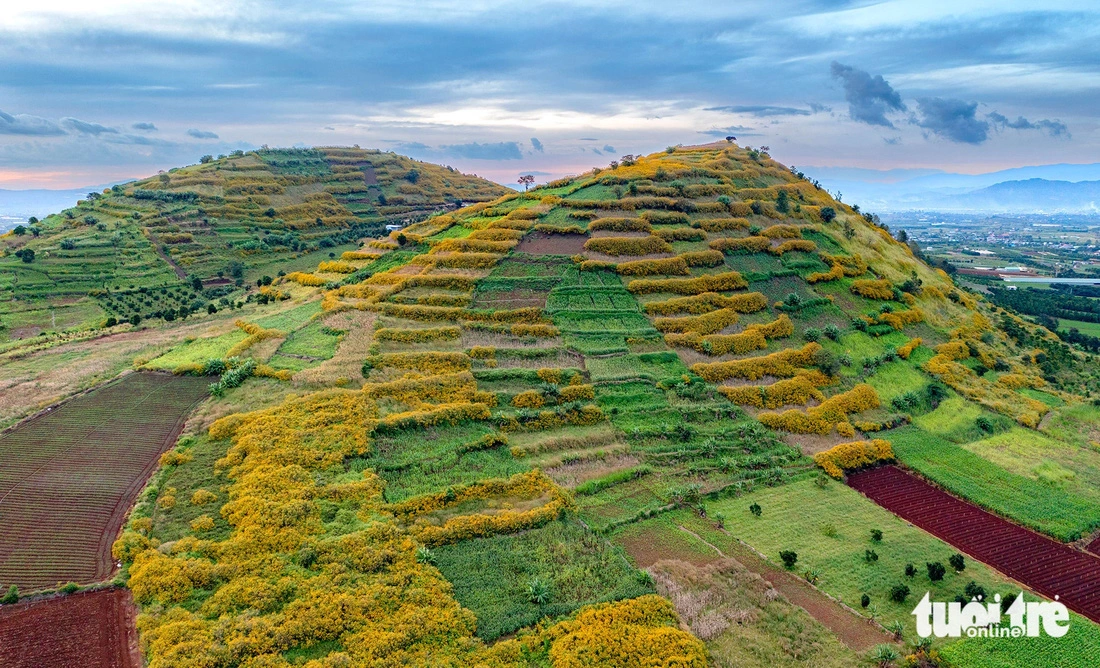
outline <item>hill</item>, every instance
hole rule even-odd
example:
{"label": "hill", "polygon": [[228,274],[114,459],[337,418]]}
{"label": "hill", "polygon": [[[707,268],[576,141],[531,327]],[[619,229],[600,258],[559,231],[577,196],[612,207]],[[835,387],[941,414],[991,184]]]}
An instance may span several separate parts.
{"label": "hill", "polygon": [[[604,666],[632,665],[851,666],[875,644],[914,639],[911,595],[923,587],[937,599],[1018,591],[1019,583],[960,553],[968,549],[923,532],[841,483],[846,472],[893,460],[969,503],[1064,542],[1082,540],[1100,527],[1099,409],[1085,398],[1100,389],[1094,360],[1049,332],[958,287],[865,213],[844,204],[759,150],[720,143],[623,158],[609,167],[435,216],[308,267],[295,264],[231,317],[211,313],[204,326],[116,324],[93,340],[26,351],[19,365],[62,363],[80,346],[157,336],[158,343],[129,354],[136,369],[209,377],[211,392],[142,494],[113,550],[142,613],[137,621],[149,665],[308,666],[371,665]],[[1100,628],[1075,616],[1069,642],[1041,648],[1055,665],[1085,665]],[[961,668],[980,667],[991,648],[980,639],[934,641]],[[926,577],[924,564],[951,563],[940,578]],[[1022,640],[1021,662],[1041,649]],[[961,526],[956,533],[980,535],[982,526]]]}
{"label": "hill", "polygon": [[[279,271],[315,265],[319,259],[357,248],[360,239],[381,234],[386,223],[408,223],[468,203],[488,200],[508,192],[502,186],[446,168],[375,150],[324,148],[316,149],[267,149],[222,157],[110,188],[27,227],[23,235],[7,234],[0,242],[0,293],[5,297],[0,320],[12,338],[88,325],[107,318],[160,317],[165,306],[205,308],[207,303],[237,292],[233,287]],[[148,291],[168,292],[172,296],[154,300]]]}

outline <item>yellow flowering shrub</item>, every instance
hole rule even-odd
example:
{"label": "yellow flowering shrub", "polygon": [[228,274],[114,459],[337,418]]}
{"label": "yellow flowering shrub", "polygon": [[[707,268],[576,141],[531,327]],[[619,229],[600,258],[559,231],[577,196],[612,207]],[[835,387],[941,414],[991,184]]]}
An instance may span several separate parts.
{"label": "yellow flowering shrub", "polygon": [[410,352],[408,353],[387,353],[380,356],[380,365],[415,371],[429,375],[439,375],[467,371],[471,368],[471,358],[463,353],[453,352]]}
{"label": "yellow flowering shrub", "polygon": [[888,280],[881,279],[879,280],[854,280],[850,286],[850,291],[855,294],[872,299],[888,300],[893,299],[894,294],[892,285]]}
{"label": "yellow flowering shrub", "polygon": [[750,236],[741,238],[720,238],[712,241],[708,244],[711,249],[724,252],[727,251],[731,252],[746,251],[751,253],[767,251],[771,245],[771,239],[763,236]]}
{"label": "yellow flowering shrub", "polygon": [[[571,385],[561,388],[560,393],[562,402],[571,402],[583,400],[591,400],[595,399],[594,386],[589,384],[578,384],[576,385]],[[580,376],[574,376],[575,380]]]}
{"label": "yellow flowering shrub", "polygon": [[411,406],[419,406],[431,403],[472,402],[476,389],[476,384],[472,374],[468,371],[430,376],[420,378],[408,378],[382,383],[365,383],[361,390],[372,399],[388,397]]}
{"label": "yellow flowering shrub", "polygon": [[807,433],[828,434],[838,424],[848,424],[848,415],[876,408],[881,404],[875,389],[868,384],[858,384],[850,390],[827,399],[820,404],[802,411],[793,408],[782,413],[761,413],[758,417],[761,423],[774,429],[778,429],[794,433]]}
{"label": "yellow flowering shrub", "polygon": [[762,293],[756,292],[742,294],[726,297],[715,292],[706,292],[701,294],[688,297],[680,297],[658,302],[650,302],[645,305],[645,311],[650,314],[667,315],[677,313],[685,313],[698,314],[707,313],[716,309],[731,309],[741,313],[751,313],[759,311],[767,307],[767,299]]}
{"label": "yellow flowering shrub", "polygon": [[745,218],[721,218],[719,219],[704,219],[692,222],[692,225],[707,232],[718,232],[750,228],[750,222]]}
{"label": "yellow flowering shrub", "polygon": [[259,377],[267,377],[285,381],[291,380],[293,376],[293,372],[288,369],[278,369],[266,364],[257,364],[253,370],[253,375]]}
{"label": "yellow flowering shrub", "polygon": [[425,428],[441,424],[456,424],[470,420],[487,420],[490,416],[490,411],[488,405],[484,403],[451,402],[420,409],[388,415],[378,421],[378,427],[393,429],[401,429],[413,427]]}
{"label": "yellow flowering shrub", "polygon": [[770,238],[775,239],[783,238],[788,239],[796,239],[801,237],[801,231],[797,226],[786,224],[776,224],[762,230],[759,235]]}
{"label": "yellow flowering shrub", "polygon": [[322,278],[310,273],[297,271],[288,273],[284,278],[286,280],[297,283],[304,286],[315,287],[325,285],[326,281]]}
{"label": "yellow flowering shrub", "polygon": [[782,243],[777,246],[768,248],[768,252],[775,255],[782,255],[788,252],[813,252],[816,248],[816,244],[810,240],[800,239],[794,239]]}
{"label": "yellow flowering shrub", "polygon": [[217,500],[217,496],[208,490],[204,489],[197,489],[192,495],[190,501],[191,505],[198,506],[206,505]]}
{"label": "yellow flowering shrub", "polygon": [[634,256],[667,253],[672,253],[672,247],[665,241],[659,237],[653,235],[645,237],[597,237],[588,239],[584,245],[585,250],[613,256]]}
{"label": "yellow flowering shrub", "polygon": [[459,339],[461,332],[460,328],[456,326],[447,326],[443,327],[415,329],[404,329],[382,328],[375,331],[375,340],[390,341],[405,343],[418,343]]}
{"label": "yellow flowering shrub", "polygon": [[879,314],[877,319],[879,322],[888,324],[896,330],[902,330],[906,324],[915,324],[924,321],[925,317],[923,311],[917,308],[913,308],[906,310]]}
{"label": "yellow flowering shrub", "polygon": [[903,359],[908,359],[912,353],[922,342],[922,338],[914,338],[897,348],[897,355]]}
{"label": "yellow flowering shrub", "polygon": [[813,456],[815,462],[830,476],[838,479],[842,478],[845,470],[851,470],[873,465],[880,462],[893,461],[894,455],[890,441],[882,439],[876,439],[869,441],[857,441],[839,444],[827,450],[818,453]]}
{"label": "yellow flowering shrub", "polygon": [[693,227],[680,227],[678,228],[665,228],[654,230],[653,233],[668,242],[681,241],[702,241],[706,239],[706,235],[704,231]]}
{"label": "yellow flowering shrub", "polygon": [[697,295],[709,292],[718,292],[736,290],[748,287],[748,282],[737,272],[732,271],[690,278],[649,279],[636,279],[629,282],[627,287],[630,292],[637,294],[647,294],[661,292],[668,292],[684,295]]}
{"label": "yellow flowering shrub", "polygon": [[733,387],[721,386],[717,389],[732,402],[741,405],[772,409],[787,405],[804,405],[811,400],[824,401],[824,396],[810,378],[801,375],[788,379],[780,380],[770,385],[750,385]]}
{"label": "yellow flowering shrub", "polygon": [[710,250],[704,251],[690,251],[682,253],[678,256],[689,266],[694,267],[715,267],[724,263],[724,256],[720,251]]}
{"label": "yellow flowering shrub", "polygon": [[558,336],[560,332],[555,326],[548,324],[539,324],[513,323],[509,329],[510,333],[514,336],[523,337],[528,336],[545,338]]}
{"label": "yellow flowering shrub", "polygon": [[201,532],[208,531],[214,528],[215,524],[214,520],[208,515],[201,515],[190,522],[190,527],[193,532]]}
{"label": "yellow flowering shrub", "polygon": [[733,378],[744,378],[750,380],[757,380],[767,375],[783,378],[788,378],[796,375],[800,368],[807,367],[812,364],[815,353],[822,348],[819,344],[811,342],[799,349],[788,349],[757,357],[721,362],[692,364],[691,370],[708,381],[717,382]]}
{"label": "yellow flowering shrub", "polygon": [[724,308],[700,315],[677,317],[660,317],[655,319],[653,324],[656,329],[665,333],[674,333],[695,332],[699,334],[712,334],[737,323],[739,319],[739,314],[737,310],[730,308]]}
{"label": "yellow flowering shrub", "polygon": [[347,261],[368,260],[373,260],[379,258],[383,254],[367,251],[363,251],[346,251],[341,254],[341,260]]}
{"label": "yellow flowering shrub", "polygon": [[232,346],[227,352],[225,357],[234,357],[239,355],[255,344],[263,340],[274,338],[281,338],[286,336],[285,332],[275,329],[266,329],[256,324],[246,322],[242,320],[237,320],[234,324],[248,335],[245,339]]}
{"label": "yellow flowering shrub", "polygon": [[506,253],[517,245],[516,239],[498,240],[481,239],[469,237],[465,238],[448,238],[434,244],[430,252],[432,254],[450,251],[465,253]]}
{"label": "yellow flowering shrub", "polygon": [[676,612],[668,600],[656,595],[648,595],[631,600],[595,605],[582,609],[574,619],[560,622],[527,642],[551,641],[549,653],[553,668],[704,668],[708,667],[707,650],[701,641],[679,627]]}
{"label": "yellow flowering shrub", "polygon": [[[659,275],[690,275],[688,262],[681,256],[667,258],[638,260],[614,264],[614,270],[621,275],[636,276]],[[585,263],[591,268],[590,261]]]}
{"label": "yellow flowering shrub", "polygon": [[545,403],[543,396],[537,390],[527,390],[514,396],[511,401],[512,405],[518,408],[541,408]]}
{"label": "yellow flowering shrub", "polygon": [[623,232],[629,231],[652,232],[652,227],[649,221],[639,218],[599,218],[590,222],[588,226],[588,231],[602,231],[600,230]]}
{"label": "yellow flowering shrub", "polygon": [[345,261],[339,260],[334,260],[330,261],[323,261],[319,263],[317,270],[322,273],[339,273],[346,274],[354,272],[356,269],[355,265]]}

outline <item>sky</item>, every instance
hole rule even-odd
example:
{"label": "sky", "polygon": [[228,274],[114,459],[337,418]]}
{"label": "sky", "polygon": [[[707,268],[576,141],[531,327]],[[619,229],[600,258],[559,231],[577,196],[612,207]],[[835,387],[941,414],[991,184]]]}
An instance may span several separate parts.
{"label": "sky", "polygon": [[0,188],[69,188],[131,179],[241,148],[352,144],[403,153],[513,185],[519,174],[534,174],[539,182],[601,166],[621,156],[735,136],[741,145],[769,146],[773,157],[788,165],[873,169],[933,169],[973,174],[1027,165],[1096,162],[1100,151],[1100,4],[1061,0],[904,0],[849,2],[843,0],[526,2],[409,0],[180,0],[152,3],[135,0],[6,0],[0,20]]}

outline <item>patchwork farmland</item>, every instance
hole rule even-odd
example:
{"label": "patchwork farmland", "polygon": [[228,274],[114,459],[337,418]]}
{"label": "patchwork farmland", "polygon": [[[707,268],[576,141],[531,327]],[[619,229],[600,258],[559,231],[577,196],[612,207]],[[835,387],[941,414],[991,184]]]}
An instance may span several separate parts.
{"label": "patchwork farmland", "polygon": [[201,379],[148,373],[132,373],[102,387],[68,401],[0,436],[0,522],[6,528],[0,536],[0,581],[5,588],[14,584],[23,593],[71,582],[82,584],[105,580],[116,567],[110,549],[126,515],[163,451],[174,442],[189,411],[205,393],[206,384]]}
{"label": "patchwork farmland", "polygon": [[[246,290],[254,299],[229,331],[211,329],[134,360],[135,367],[174,375],[136,375],[124,382],[176,382],[180,416],[209,383],[212,396],[191,419],[138,500],[112,551],[138,607],[144,655],[155,666],[489,665],[522,668],[605,665],[589,659],[610,646],[677,666],[732,665],[761,668],[856,665],[875,652],[952,650],[958,668],[983,666],[970,639],[913,649],[912,593],[925,586],[943,601],[978,591],[1008,593],[1017,583],[974,559],[940,579],[924,578],[913,565],[949,560],[957,548],[889,513],[838,480],[895,460],[999,515],[1063,541],[1082,539],[1100,526],[1100,456],[1072,435],[1093,409],[1059,380],[1081,361],[1075,352],[958,287],[869,217],[759,151],[722,143],[670,150],[434,216],[377,239],[357,238],[321,259],[305,254]],[[88,432],[98,440],[127,425],[153,432],[136,400],[99,411],[116,419]],[[158,192],[187,193],[218,170],[218,162],[174,172],[156,182]],[[17,528],[81,526],[73,517],[53,525],[27,500]],[[102,473],[48,458],[52,472],[81,471],[80,488],[120,467]],[[1099,637],[1098,627],[1082,619],[1066,648],[1087,646]],[[140,446],[150,464],[173,437],[165,422],[161,440]],[[1066,666],[1088,665],[1067,649],[1050,653]],[[45,588],[76,576],[33,573]],[[417,178],[391,174],[411,194]],[[286,151],[287,166],[314,153]],[[85,422],[91,409],[80,409],[66,424]]]}

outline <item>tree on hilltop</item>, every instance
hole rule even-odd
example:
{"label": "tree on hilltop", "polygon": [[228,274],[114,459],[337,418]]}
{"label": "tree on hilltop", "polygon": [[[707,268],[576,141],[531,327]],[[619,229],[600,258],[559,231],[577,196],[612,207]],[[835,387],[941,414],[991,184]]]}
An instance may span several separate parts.
{"label": "tree on hilltop", "polygon": [[528,190],[529,186],[533,184],[535,180],[534,176],[529,174],[519,176],[518,183],[524,185],[525,192]]}

